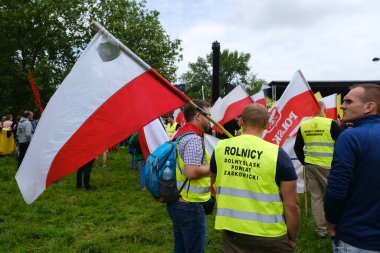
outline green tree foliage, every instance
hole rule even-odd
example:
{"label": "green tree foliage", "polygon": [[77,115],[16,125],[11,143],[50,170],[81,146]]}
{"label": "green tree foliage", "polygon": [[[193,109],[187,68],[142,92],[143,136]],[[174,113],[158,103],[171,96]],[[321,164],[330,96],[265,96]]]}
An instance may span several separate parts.
{"label": "green tree foliage", "polygon": [[[220,75],[219,79],[220,87],[220,96],[223,97],[231,90],[238,85],[241,85],[251,95],[257,92],[265,81],[263,80],[257,79],[256,75],[250,72],[250,67],[247,65],[251,57],[249,53],[239,53],[236,51],[230,52],[227,48],[221,52],[220,61]],[[186,93],[192,98],[200,98],[201,96],[202,84],[204,87],[205,99],[210,101],[211,95],[212,73],[212,64],[213,54],[207,54],[205,58],[199,57],[195,63],[189,63],[190,70],[181,76],[181,80],[186,86]]]}
{"label": "green tree foliage", "polygon": [[0,88],[1,100],[0,115],[11,114],[19,114],[26,109],[33,109],[36,113],[37,109],[27,76],[27,70],[30,69],[39,90],[43,106],[45,106],[53,93],[69,72],[82,51],[95,33],[90,27],[91,20],[96,20],[151,66],[170,81],[174,82],[176,69],[175,63],[182,60],[180,40],[176,39],[171,40],[161,25],[158,19],[159,12],[146,10],[146,1],[108,0],[90,0],[86,1],[78,0],[0,0]]}

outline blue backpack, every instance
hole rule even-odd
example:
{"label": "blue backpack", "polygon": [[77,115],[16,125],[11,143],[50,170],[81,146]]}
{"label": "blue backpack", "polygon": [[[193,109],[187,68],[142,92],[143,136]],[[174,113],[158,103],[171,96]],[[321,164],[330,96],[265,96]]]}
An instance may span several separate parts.
{"label": "blue backpack", "polygon": [[[165,203],[170,203],[176,201],[179,197],[179,195],[188,180],[187,178],[181,187],[179,191],[177,188],[176,178],[177,150],[177,144],[181,138],[189,134],[195,134],[190,132],[189,132],[183,134],[178,137],[173,141],[166,142],[160,146],[152,153],[148,156],[144,170],[145,179],[145,183],[147,188],[152,195],[158,202]],[[171,162],[169,167],[172,173],[169,172],[170,178],[164,180],[163,173],[164,170],[167,166],[167,161]]]}

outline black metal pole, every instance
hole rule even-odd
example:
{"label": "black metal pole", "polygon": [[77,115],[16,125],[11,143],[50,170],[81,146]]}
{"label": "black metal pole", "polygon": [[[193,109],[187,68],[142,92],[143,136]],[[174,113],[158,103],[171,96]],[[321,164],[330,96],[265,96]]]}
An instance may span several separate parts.
{"label": "black metal pole", "polygon": [[216,41],[212,43],[213,57],[213,69],[212,80],[211,99],[211,104],[213,105],[219,97],[220,96],[219,87],[220,64],[220,43],[217,41]]}

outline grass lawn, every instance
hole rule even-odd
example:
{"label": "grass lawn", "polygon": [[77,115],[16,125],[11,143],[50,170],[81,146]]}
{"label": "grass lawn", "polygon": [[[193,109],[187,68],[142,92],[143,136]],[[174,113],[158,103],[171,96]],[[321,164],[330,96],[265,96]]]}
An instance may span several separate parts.
{"label": "grass lawn", "polygon": [[[91,184],[99,188],[98,192],[89,192],[75,189],[75,172],[47,189],[33,204],[28,205],[24,202],[14,177],[16,170],[16,160],[11,156],[0,156],[0,252],[134,252],[172,252],[173,248],[172,227],[171,221],[166,212],[166,206],[154,201],[147,191],[138,190],[138,172],[130,168],[130,159],[125,148],[119,152],[109,152],[109,168],[105,169],[94,167],[91,176]],[[320,240],[314,234],[313,222],[310,213],[306,218],[303,206],[303,195],[300,195],[302,214],[302,221],[297,252],[308,253],[319,253],[332,252],[330,239]],[[221,252],[221,232],[214,229],[215,210],[214,214],[207,217],[207,252]]]}

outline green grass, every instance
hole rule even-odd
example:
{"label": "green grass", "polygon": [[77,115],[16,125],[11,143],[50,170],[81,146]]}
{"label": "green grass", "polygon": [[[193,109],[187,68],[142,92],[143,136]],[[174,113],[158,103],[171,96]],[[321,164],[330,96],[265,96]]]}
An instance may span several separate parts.
{"label": "green grass", "polygon": [[[139,191],[138,186],[138,172],[130,168],[129,156],[124,148],[119,152],[109,152],[109,169],[94,168],[91,177],[91,184],[99,188],[99,192],[87,192],[75,189],[75,172],[49,188],[31,205],[27,205],[23,199],[14,178],[16,170],[16,160],[11,156],[0,156],[0,252],[147,252],[172,252],[173,247],[172,228],[171,221],[168,217],[165,205],[155,202],[148,191]],[[311,214],[306,217],[302,205],[302,221],[297,252],[308,253],[331,252],[331,243],[329,239],[323,240],[316,238]],[[214,215],[209,215],[207,219],[207,252],[221,252],[221,232],[214,229]],[[300,201],[303,206],[303,195],[300,195]]]}

